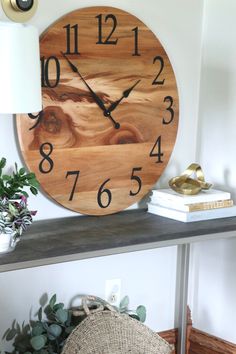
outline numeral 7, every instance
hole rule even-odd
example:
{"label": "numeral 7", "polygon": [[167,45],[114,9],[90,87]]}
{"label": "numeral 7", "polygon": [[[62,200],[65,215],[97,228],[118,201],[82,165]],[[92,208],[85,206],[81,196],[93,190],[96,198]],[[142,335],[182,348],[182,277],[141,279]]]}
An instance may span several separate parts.
{"label": "numeral 7", "polygon": [[66,178],[68,178],[68,176],[75,176],[75,180],[73,186],[70,196],[69,201],[72,201],[74,196],[75,191],[79,176],[80,172],[81,171],[76,170],[78,171],[68,171],[66,175]]}

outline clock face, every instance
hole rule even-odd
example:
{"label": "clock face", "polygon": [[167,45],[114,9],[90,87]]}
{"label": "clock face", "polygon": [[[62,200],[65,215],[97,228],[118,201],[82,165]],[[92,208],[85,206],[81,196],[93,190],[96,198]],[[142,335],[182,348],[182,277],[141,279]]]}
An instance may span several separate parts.
{"label": "clock face", "polygon": [[159,40],[147,26],[134,16],[122,10],[111,7],[90,7],[75,11],[65,16],[47,29],[40,39],[43,101],[43,112],[17,116],[17,127],[21,150],[28,168],[35,173],[44,191],[56,201],[65,207],[84,214],[99,215],[110,214],[123,210],[141,199],[152,187],[164,171],[173,149],[177,134],[179,110],[177,86],[173,69],[166,53]]}

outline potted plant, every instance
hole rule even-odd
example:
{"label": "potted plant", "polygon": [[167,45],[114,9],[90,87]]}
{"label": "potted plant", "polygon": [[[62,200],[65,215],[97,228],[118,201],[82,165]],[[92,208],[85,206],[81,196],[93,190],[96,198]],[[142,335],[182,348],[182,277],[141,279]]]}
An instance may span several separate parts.
{"label": "potted plant", "polygon": [[10,251],[14,250],[15,246],[23,232],[32,222],[32,217],[37,213],[34,211],[29,211],[27,204],[28,194],[26,190],[29,189],[33,195],[37,195],[39,186],[34,173],[27,173],[24,167],[18,169],[17,163],[11,174],[4,174],[3,170],[6,166],[6,159],[2,158],[0,161],[0,253],[10,252]]}

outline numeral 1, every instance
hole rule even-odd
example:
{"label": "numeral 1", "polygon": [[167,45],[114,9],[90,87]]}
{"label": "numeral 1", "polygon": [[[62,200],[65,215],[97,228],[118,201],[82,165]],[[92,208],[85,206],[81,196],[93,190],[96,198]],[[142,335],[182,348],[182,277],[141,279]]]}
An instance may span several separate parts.
{"label": "numeral 1", "polygon": [[132,30],[134,33],[134,53],[131,55],[136,56],[140,56],[138,49],[138,36],[139,32],[138,31],[138,27],[136,27],[133,29]]}
{"label": "numeral 1", "polygon": [[[78,24],[72,26],[69,24],[63,27],[64,28],[66,29],[66,39],[67,49],[65,53],[66,54],[80,54],[78,50]],[[73,51],[72,48],[72,42],[73,44]]]}
{"label": "numeral 1", "polygon": [[[41,58],[41,81],[42,87],[45,87],[54,88],[59,84],[60,78],[60,63],[58,59],[54,56],[52,56],[47,59],[44,57]],[[49,77],[49,67],[50,63],[52,64],[54,63],[55,64],[56,74],[56,78],[55,82],[52,82]]]}
{"label": "numeral 1", "polygon": [[[155,162],[158,163],[162,163],[164,162],[160,159],[164,156],[164,153],[161,152],[161,136],[159,136],[154,145],[151,151],[149,156],[152,157],[156,157],[159,159]],[[157,149],[157,152],[154,151]]]}

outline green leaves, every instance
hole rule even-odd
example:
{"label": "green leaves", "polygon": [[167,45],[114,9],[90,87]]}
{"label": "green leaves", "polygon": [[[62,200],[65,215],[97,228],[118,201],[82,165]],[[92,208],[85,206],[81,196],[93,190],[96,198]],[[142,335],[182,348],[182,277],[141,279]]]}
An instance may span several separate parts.
{"label": "green leaves", "polygon": [[142,305],[138,306],[136,310],[134,311],[128,309],[129,305],[129,298],[130,297],[126,296],[121,300],[119,307],[119,312],[122,313],[126,313],[131,317],[136,319],[143,323],[145,322],[146,318],[146,310],[145,306]]}
{"label": "green leaves", "polygon": [[47,338],[43,335],[38,335],[40,336],[36,336],[32,338],[31,338],[30,342],[33,349],[37,351],[43,348],[45,345],[47,341]]}
{"label": "green leaves", "polygon": [[50,308],[53,310],[53,308],[56,303],[56,294],[54,294],[50,300],[49,303]]}
{"label": "green leaves", "polygon": [[25,190],[27,187],[33,195],[37,195],[39,187],[39,182],[38,182],[34,173],[27,173],[26,168],[22,167],[18,170],[17,164],[15,164],[15,169],[12,173],[12,175],[5,175],[7,174],[2,175],[3,168],[6,166],[6,159],[3,157],[0,161],[0,199],[5,197],[9,199],[13,199],[20,198],[23,194],[28,198],[28,194]]}
{"label": "green leaves", "polygon": [[56,316],[57,321],[61,322],[63,324],[67,321],[68,317],[68,310],[62,309],[58,309],[56,312],[55,316]]}
{"label": "green leaves", "polygon": [[52,326],[51,324],[48,331],[49,335],[49,339],[54,340],[61,335],[62,332],[62,328],[60,326],[56,324],[52,324]]}
{"label": "green leaves", "polygon": [[[12,353],[6,353],[9,354],[61,354],[65,341],[78,324],[84,319],[84,316],[78,317],[73,315],[72,309],[65,309],[63,303],[59,302],[57,304],[57,297],[55,293],[50,299],[46,298],[44,302],[40,302],[41,306],[36,314],[37,321],[30,321],[30,324],[25,325],[24,322],[21,327],[15,320],[11,327],[5,332],[4,338],[9,341],[13,341],[13,349]],[[120,303],[118,311],[127,314],[131,317],[142,322],[144,322],[146,318],[146,307],[139,305],[135,311],[129,310],[129,297],[125,296]],[[91,303],[92,308],[96,307],[96,304]]]}
{"label": "green leaves", "polygon": [[129,304],[129,298],[130,297],[126,296],[121,300],[119,307],[120,312],[123,313],[121,312],[126,312],[128,308]]}
{"label": "green leaves", "polygon": [[144,323],[146,319],[146,308],[142,305],[141,305],[137,307],[136,312],[136,313],[139,318],[140,322]]}

